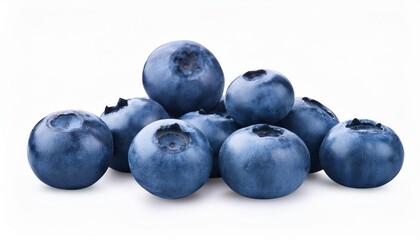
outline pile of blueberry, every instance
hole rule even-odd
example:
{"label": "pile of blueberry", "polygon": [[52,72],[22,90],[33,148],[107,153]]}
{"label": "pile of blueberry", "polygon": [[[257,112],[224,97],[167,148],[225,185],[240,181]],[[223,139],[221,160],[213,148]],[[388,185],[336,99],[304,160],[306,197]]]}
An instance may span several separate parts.
{"label": "pile of blueberry", "polygon": [[282,197],[295,191],[303,182],[308,174],[322,170],[334,181],[342,185],[355,188],[371,188],[386,184],[397,175],[403,164],[404,151],[400,139],[392,129],[375,121],[364,119],[356,119],[340,122],[334,113],[318,101],[305,97],[295,99],[293,87],[286,77],[277,72],[267,69],[246,72],[231,83],[223,98],[224,76],[221,67],[212,53],[198,43],[187,41],[174,41],[161,46],[151,53],[144,66],[142,79],[144,88],[150,98],[120,99],[116,106],[106,107],[101,117],[82,111],[71,110],[52,113],[38,122],[30,134],[28,145],[28,157],[31,168],[39,179],[46,184],[59,189],[78,189],[88,187],[100,179],[109,167],[122,172],[130,172],[137,182],[149,192],[159,197],[172,199],[185,197],[196,191],[210,178],[222,177],[232,190],[246,197],[262,199]]}

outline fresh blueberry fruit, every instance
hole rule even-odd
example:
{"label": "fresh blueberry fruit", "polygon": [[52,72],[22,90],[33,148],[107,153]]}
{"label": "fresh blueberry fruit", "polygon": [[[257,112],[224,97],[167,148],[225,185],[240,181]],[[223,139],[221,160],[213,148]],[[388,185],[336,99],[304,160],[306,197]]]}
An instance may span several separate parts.
{"label": "fresh blueberry fruit", "polygon": [[275,124],[288,114],[292,107],[294,102],[294,91],[290,82],[282,74],[269,70],[259,70],[255,71],[249,71],[235,79],[228,88],[225,98],[225,104],[228,114],[238,123],[243,126],[248,126],[254,124],[260,123]]}
{"label": "fresh blueberry fruit", "polygon": [[169,116],[160,104],[152,100],[144,98],[133,98],[128,100],[120,98],[116,106],[110,107],[106,107],[104,112],[101,116],[101,118],[108,126],[113,136],[114,148],[114,152],[113,157],[109,165],[112,169],[123,172],[130,172],[128,161],[128,151],[132,141],[139,131],[147,125],[157,120],[169,118]]}
{"label": "fresh blueberry fruit", "polygon": [[208,141],[201,131],[182,120],[170,119],[159,120],[148,125],[140,131],[134,139],[130,147],[128,155],[131,172],[137,182],[150,193],[163,198],[175,199],[185,197],[198,190],[206,181],[210,174],[212,166],[212,151]]}
{"label": "fresh blueberry fruit", "polygon": [[283,128],[264,124],[258,124],[237,130],[226,140],[222,146],[219,154],[220,162],[220,171],[223,178],[229,187],[234,191],[246,197],[261,199],[268,199],[280,197],[287,195],[295,191],[304,181],[308,173],[310,165],[310,156],[307,148],[302,140],[295,134]]}
{"label": "fresh blueberry fruit", "polygon": [[220,115],[216,113],[207,112],[203,110],[199,110],[201,111],[192,112],[185,114],[179,118],[191,124],[199,129],[205,135],[209,142],[213,152],[213,164],[212,171],[210,177],[215,178],[220,177],[219,168],[219,161],[218,157],[220,148],[223,143],[232,133],[238,129],[238,127],[231,117],[226,114],[221,113]]}
{"label": "fresh blueberry fruit", "polygon": [[391,128],[371,120],[362,119],[360,120],[354,119],[340,123],[331,129],[324,139],[320,149],[320,158],[322,167],[328,176],[337,183],[348,187],[359,188],[371,188],[380,186],[385,184],[392,180],[399,172],[403,164],[404,152],[403,146],[399,138]]}
{"label": "fresh blueberry fruit", "polygon": [[200,44],[190,41],[174,41],[161,46],[154,50],[148,58],[144,66],[143,73],[143,83],[145,90],[149,97],[162,105],[170,115],[176,116],[180,116],[188,112],[195,111],[202,109],[208,110],[214,107],[220,99],[222,95],[224,87],[224,75],[220,65],[214,55],[208,50]]}
{"label": "fresh blueberry fruit", "polygon": [[301,138],[305,143],[310,153],[311,162],[310,173],[316,172],[322,169],[319,158],[319,148],[325,136],[332,127],[339,123],[339,120],[333,112],[318,101],[305,97],[301,98],[296,98],[292,109],[286,117],[282,119],[278,125],[287,129],[293,132]]}
{"label": "fresh blueberry fruit", "polygon": [[112,134],[106,125],[99,117],[87,112],[70,110],[53,113],[45,117],[36,124],[30,135],[28,143],[28,158],[30,166],[37,177],[46,184],[52,187],[63,189],[79,189],[87,187],[93,184],[103,176],[107,169],[113,153],[113,145]]}

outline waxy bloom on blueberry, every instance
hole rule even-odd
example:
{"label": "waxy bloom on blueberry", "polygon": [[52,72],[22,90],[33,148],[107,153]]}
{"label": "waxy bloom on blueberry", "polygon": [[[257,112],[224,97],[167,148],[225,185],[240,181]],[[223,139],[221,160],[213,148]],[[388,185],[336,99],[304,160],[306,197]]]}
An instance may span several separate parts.
{"label": "waxy bloom on blueberry", "polygon": [[321,164],[329,178],[342,185],[355,188],[371,188],[380,186],[385,184],[392,180],[399,172],[403,164],[404,152],[403,146],[397,134],[390,128],[384,125],[368,119],[360,119],[355,118],[338,124],[329,131],[322,143],[320,150],[320,156]]}
{"label": "waxy bloom on blueberry", "polygon": [[304,143],[298,136],[284,128],[263,124],[258,124],[237,130],[225,141],[220,150],[219,156],[220,160],[220,171],[223,178],[229,187],[234,191],[246,197],[261,199],[267,199],[281,197],[289,194],[295,191],[305,180],[309,170],[310,162],[309,152]]}
{"label": "waxy bloom on blueberry", "polygon": [[180,198],[188,196],[198,190],[206,181],[209,178],[212,167],[213,159],[212,151],[209,143],[203,133],[193,126],[181,120],[171,119],[164,119],[149,124],[138,133],[131,144],[128,155],[131,172],[137,182],[147,191],[159,197],[173,199]]}
{"label": "waxy bloom on blueberry", "polygon": [[144,66],[143,73],[143,82],[144,88],[149,97],[161,104],[170,115],[175,116],[180,116],[188,112],[195,111],[202,109],[209,110],[217,104],[223,94],[224,84],[224,75],[222,69],[214,55],[207,49],[198,43],[190,41],[175,41],[163,45],[159,47],[150,54]]}
{"label": "waxy bloom on blueberry", "polygon": [[146,98],[133,98],[128,100],[120,98],[117,105],[112,107],[106,107],[105,110],[101,116],[101,118],[108,126],[113,136],[114,148],[114,154],[109,166],[115,170],[123,172],[130,172],[128,161],[128,150],[132,141],[139,131],[147,125],[157,120],[168,118],[170,117],[168,115],[161,105],[154,101]]}
{"label": "waxy bloom on blueberry", "polygon": [[68,110],[53,113],[45,117],[36,124],[30,135],[28,143],[28,159],[31,167],[36,176],[43,182],[48,185],[56,188],[67,189],[78,189],[87,187],[93,184],[103,176],[107,169],[113,153],[113,145],[112,134],[104,122],[98,117],[90,113],[82,111]]}
{"label": "waxy bloom on blueberry", "polygon": [[319,148],[325,136],[332,127],[336,125],[339,121],[336,115],[328,108],[319,102],[313,99],[306,97],[301,98],[296,98],[292,109],[287,116],[280,121],[278,125],[291,131],[298,135],[305,143],[310,153],[311,161],[310,173],[316,172],[322,169],[319,158]]}
{"label": "waxy bloom on blueberry", "polygon": [[279,73],[274,71],[261,69],[256,71],[249,71],[235,79],[228,87],[225,98],[225,104],[228,114],[238,123],[242,126],[248,126],[254,124],[264,123],[269,124],[274,124],[278,122],[289,113],[292,108],[294,101],[294,91],[292,86],[288,79]]}
{"label": "waxy bloom on blueberry", "polygon": [[219,111],[218,113],[207,112],[203,110],[187,113],[179,118],[193,125],[199,129],[205,135],[209,142],[212,148],[213,154],[213,163],[212,172],[210,177],[215,178],[220,177],[219,166],[219,151],[221,146],[224,142],[232,133],[238,129],[237,125],[230,116],[228,116],[226,112],[222,113],[223,109],[212,109]]}

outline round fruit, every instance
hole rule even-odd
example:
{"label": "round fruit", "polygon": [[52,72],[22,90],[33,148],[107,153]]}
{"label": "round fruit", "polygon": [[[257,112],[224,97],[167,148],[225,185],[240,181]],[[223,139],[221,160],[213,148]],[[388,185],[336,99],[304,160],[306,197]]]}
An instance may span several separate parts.
{"label": "round fruit", "polygon": [[113,136],[114,148],[114,152],[113,157],[109,165],[112,169],[123,172],[130,172],[128,161],[128,151],[132,141],[139,131],[147,125],[155,121],[169,117],[163,107],[156,102],[152,100],[144,98],[133,98],[128,100],[120,98],[116,106],[110,107],[106,107],[104,112],[101,116],[101,118],[108,126]]}
{"label": "round fruit", "polygon": [[310,158],[308,150],[302,140],[295,134],[281,127],[262,124],[258,124],[237,130],[229,137],[222,146],[219,154],[221,175],[229,187],[234,191],[246,197],[261,199],[267,199],[281,197],[289,194],[295,191],[303,182],[308,174],[310,163]]}
{"label": "round fruit", "polygon": [[137,182],[145,189],[151,193],[159,197],[173,199],[185,197],[198,190],[206,181],[210,174],[212,166],[212,151],[208,141],[201,131],[187,123],[181,120],[171,119],[159,120],[148,125],[140,131],[134,139],[130,147],[128,156],[131,172]]}
{"label": "round fruit", "polygon": [[222,69],[214,55],[208,50],[200,44],[190,41],[174,41],[161,46],[154,50],[148,58],[143,69],[143,83],[145,90],[149,97],[162,105],[170,115],[176,116],[180,116],[188,112],[195,111],[202,109],[208,110],[214,107],[218,102],[222,95],[224,87],[224,77]]}
{"label": "round fruit", "polygon": [[319,158],[319,148],[325,136],[332,127],[339,123],[339,121],[335,114],[329,109],[318,101],[305,97],[301,98],[296,98],[292,109],[287,116],[280,121],[278,125],[287,129],[293,132],[301,138],[305,143],[310,153],[311,161],[310,173],[316,172],[322,169]]}
{"label": "round fruit", "polygon": [[30,135],[28,143],[28,159],[31,167],[36,176],[43,182],[48,185],[56,188],[67,189],[78,189],[87,187],[93,184],[103,176],[107,169],[113,153],[113,145],[112,134],[104,122],[98,117],[90,113],[79,111],[70,110],[53,113],[45,117],[36,124]]}
{"label": "round fruit", "polygon": [[228,88],[225,98],[225,104],[228,114],[238,123],[243,126],[247,126],[260,123],[273,124],[277,123],[288,114],[292,107],[294,102],[294,91],[289,80],[279,73],[269,70],[259,70],[255,71],[249,71],[235,79]]}
{"label": "round fruit", "polygon": [[191,124],[196,127],[205,135],[209,142],[213,152],[213,163],[212,172],[210,177],[215,178],[220,177],[219,166],[219,151],[221,146],[224,142],[232,133],[238,129],[238,127],[231,117],[226,115],[228,114],[223,112],[215,113],[207,112],[203,110],[199,110],[201,111],[192,112],[185,114],[179,118]]}
{"label": "round fruit", "polygon": [[380,186],[385,184],[392,180],[399,172],[403,164],[404,152],[403,146],[399,138],[391,128],[371,120],[363,119],[359,120],[355,119],[340,123],[331,129],[323,141],[320,150],[320,156],[321,164],[329,178],[342,185],[355,188],[371,188]]}

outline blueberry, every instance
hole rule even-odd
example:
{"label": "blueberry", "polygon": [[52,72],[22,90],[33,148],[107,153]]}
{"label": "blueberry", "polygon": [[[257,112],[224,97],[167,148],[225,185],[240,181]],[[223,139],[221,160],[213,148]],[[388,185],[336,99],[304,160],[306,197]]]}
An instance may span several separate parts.
{"label": "blueberry", "polygon": [[258,70],[256,71],[249,71],[235,79],[228,88],[225,98],[225,104],[227,111],[232,118],[242,126],[247,126],[258,123],[275,124],[288,114],[292,107],[294,102],[294,91],[289,80],[279,73],[269,70]]}
{"label": "blueberry", "polygon": [[222,69],[214,55],[208,50],[200,44],[190,41],[174,41],[161,46],[154,50],[148,58],[144,66],[143,73],[143,82],[144,88],[149,97],[162,105],[170,115],[176,116],[180,116],[188,112],[195,111],[202,109],[208,110],[214,107],[218,102],[222,95],[224,87],[224,77]]}
{"label": "blueberry", "polygon": [[304,181],[308,173],[310,165],[310,156],[307,148],[302,140],[295,134],[283,128],[275,126],[263,124],[258,124],[237,130],[226,140],[222,146],[219,154],[220,162],[220,171],[223,178],[229,187],[234,191],[246,197],[261,199],[268,199],[280,197],[290,194],[298,188]]}
{"label": "blueberry", "polygon": [[215,178],[220,177],[219,168],[219,161],[218,157],[220,148],[223,143],[232,133],[238,129],[238,127],[231,117],[227,116],[226,112],[223,113],[222,109],[215,109],[222,112],[217,113],[213,113],[202,110],[188,113],[179,118],[193,125],[199,129],[205,135],[209,142],[213,152],[213,163],[212,172],[210,177]]}
{"label": "blueberry", "polygon": [[113,157],[109,165],[112,169],[123,172],[130,172],[128,161],[128,152],[131,142],[139,131],[147,125],[159,119],[170,118],[161,105],[152,100],[144,98],[133,98],[127,100],[120,98],[116,106],[110,107],[106,107],[104,112],[101,116],[101,118],[107,125],[112,132],[114,145],[114,152]]}
{"label": "blueberry", "polygon": [[371,120],[363,119],[352,119],[338,124],[329,131],[322,143],[320,150],[320,158],[322,167],[328,176],[337,183],[346,186],[356,188],[371,188],[380,186],[385,184],[392,180],[399,172],[403,164],[404,152],[403,146],[399,138],[391,128]]}
{"label": "blueberry", "polygon": [[292,109],[286,117],[282,119],[278,125],[291,131],[298,135],[305,143],[310,153],[311,162],[310,173],[316,172],[322,169],[319,158],[319,148],[325,136],[332,127],[338,124],[339,120],[333,112],[318,101],[305,97],[301,98],[296,98]]}
{"label": "blueberry", "polygon": [[137,182],[145,189],[149,192],[159,197],[173,199],[185,197],[198,190],[206,181],[210,174],[212,166],[212,151],[208,141],[201,131],[182,120],[170,119],[159,120],[148,125],[139,132],[134,139],[130,147],[128,156],[131,172]]}
{"label": "blueberry", "polygon": [[53,113],[45,117],[36,124],[30,135],[28,143],[28,158],[30,166],[37,177],[46,184],[52,187],[63,189],[79,189],[87,187],[93,184],[103,176],[107,169],[113,153],[113,145],[112,134],[104,122],[98,117],[90,113],[79,111],[70,110]]}

